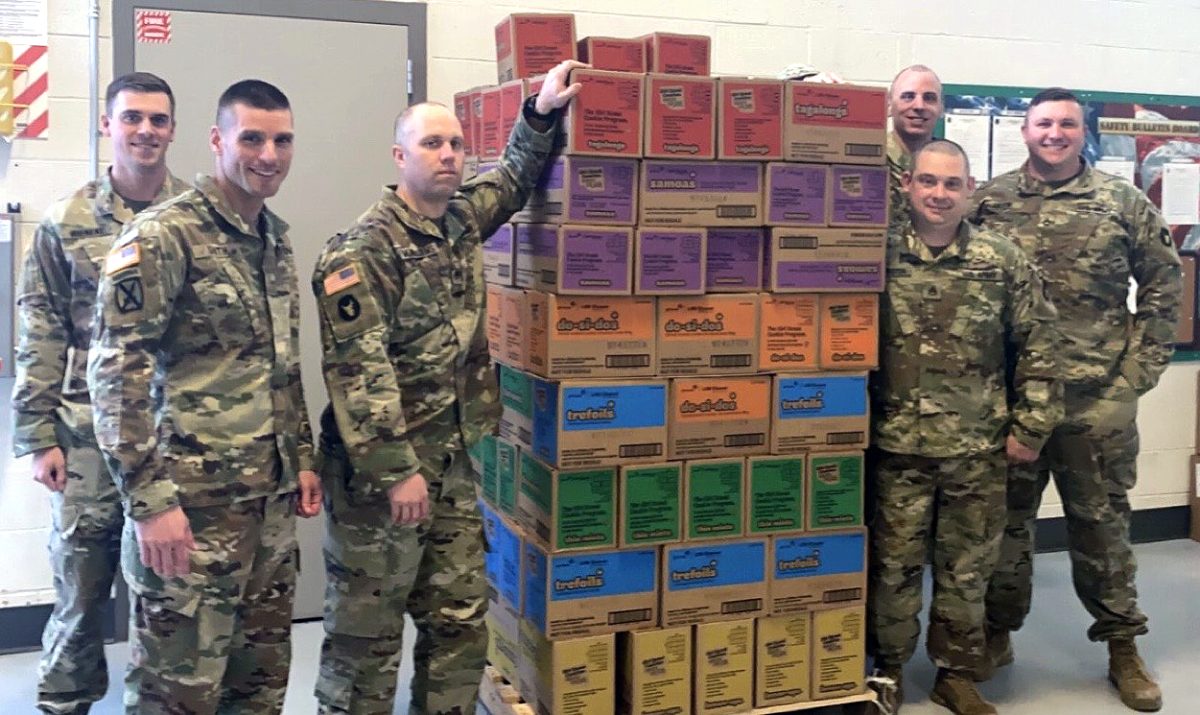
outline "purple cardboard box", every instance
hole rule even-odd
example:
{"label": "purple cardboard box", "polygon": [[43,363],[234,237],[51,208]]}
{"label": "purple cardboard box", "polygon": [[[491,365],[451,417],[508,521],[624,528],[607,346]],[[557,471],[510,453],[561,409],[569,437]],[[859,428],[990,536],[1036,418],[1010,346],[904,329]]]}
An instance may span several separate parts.
{"label": "purple cardboard box", "polygon": [[633,229],[629,228],[572,225],[518,224],[516,234],[515,282],[517,286],[559,294],[626,295],[631,293]]}
{"label": "purple cardboard box", "polygon": [[644,295],[668,295],[701,294],[705,289],[705,230],[701,228],[639,228],[635,239],[636,251],[636,275],[634,293]]}
{"label": "purple cardboard box", "polygon": [[763,255],[765,248],[765,235],[761,228],[708,228],[706,240],[706,292],[758,292],[762,286]]}
{"label": "purple cardboard box", "polygon": [[642,166],[641,189],[639,199],[639,224],[658,226],[761,226],[763,222],[762,164],[755,162],[702,162],[655,160],[643,160]]}
{"label": "purple cardboard box", "polygon": [[514,276],[514,224],[508,223],[500,226],[485,242],[483,246],[482,257],[484,277],[486,282],[505,286],[513,286]]}
{"label": "purple cardboard box", "polygon": [[827,165],[822,165],[782,162],[773,162],[766,165],[766,224],[773,226],[825,226],[827,218],[827,193],[829,181],[829,171]]}
{"label": "purple cardboard box", "polygon": [[765,289],[770,292],[790,293],[805,292],[881,292],[884,288],[886,253],[886,229],[867,229],[825,228],[821,229],[773,228],[767,245]]}
{"label": "purple cardboard box", "polygon": [[888,219],[887,209],[889,173],[886,166],[858,166],[832,165],[829,170],[829,225],[849,227],[886,227]]}
{"label": "purple cardboard box", "polygon": [[560,156],[551,161],[523,210],[510,219],[515,222],[559,224],[634,225],[637,217],[637,193],[639,164],[637,160],[580,156]]}

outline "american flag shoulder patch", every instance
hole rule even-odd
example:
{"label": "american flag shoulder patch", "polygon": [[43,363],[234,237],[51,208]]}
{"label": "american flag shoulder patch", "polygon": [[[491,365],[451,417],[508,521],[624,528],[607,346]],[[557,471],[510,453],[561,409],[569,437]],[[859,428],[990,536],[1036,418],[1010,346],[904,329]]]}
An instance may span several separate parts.
{"label": "american flag shoulder patch", "polygon": [[356,266],[352,265],[340,269],[335,272],[330,274],[324,279],[323,286],[325,295],[330,296],[360,283],[361,279]]}
{"label": "american flag shoulder patch", "polygon": [[106,257],[105,268],[106,275],[111,275],[126,268],[140,264],[140,244],[136,243],[132,243],[127,245],[113,249]]}

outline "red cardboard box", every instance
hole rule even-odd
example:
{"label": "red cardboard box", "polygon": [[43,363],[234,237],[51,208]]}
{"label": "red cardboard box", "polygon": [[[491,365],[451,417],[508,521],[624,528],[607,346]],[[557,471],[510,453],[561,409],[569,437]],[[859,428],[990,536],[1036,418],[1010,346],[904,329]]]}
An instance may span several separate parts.
{"label": "red cardboard box", "polygon": [[519,79],[502,84],[499,89],[499,117],[500,121],[496,153],[497,157],[501,156],[513,128],[516,123],[521,111],[522,105],[529,93],[529,79]]}
{"label": "red cardboard box", "polygon": [[[485,88],[480,86],[469,91],[468,101],[470,132],[470,139],[465,139],[465,143],[469,141],[476,157],[482,148],[482,134],[483,112],[482,94]],[[466,129],[464,126],[464,134]]]}
{"label": "red cardboard box", "polygon": [[[455,94],[453,100],[455,116],[460,122],[464,138],[464,154],[468,157],[475,156],[471,127],[472,112],[471,97],[471,90],[465,90]],[[464,175],[464,179],[469,178]]]}
{"label": "red cardboard box", "polygon": [[501,87],[488,87],[481,90],[480,101],[480,144],[478,148],[478,155],[481,160],[493,160],[498,159],[507,137],[501,138]]}
{"label": "red cardboard box", "polygon": [[722,77],[718,80],[717,159],[749,159],[766,161],[781,160],[783,156],[783,106],[784,84],[781,80]]}
{"label": "red cardboard box", "polygon": [[518,13],[509,15],[496,26],[495,31],[498,81],[502,83],[515,79],[526,78],[547,72],[558,63],[567,59],[575,59],[576,40],[573,14],[552,14]]}
{"label": "red cardboard box", "polygon": [[570,81],[583,84],[583,89],[573,100],[565,116],[565,130],[567,137],[566,153],[597,156],[640,157],[642,148],[643,114],[642,96],[644,88],[643,76],[638,74],[586,69],[577,69],[571,73]]}
{"label": "red cardboard box", "polygon": [[707,36],[656,32],[641,37],[646,50],[646,63],[648,72],[705,76],[710,75],[711,38]]}
{"label": "red cardboard box", "polygon": [[812,83],[788,81],[785,93],[787,113],[784,128],[784,151],[786,161],[881,165],[886,162],[886,89],[843,84]]}
{"label": "red cardboard box", "polygon": [[713,159],[715,154],[716,80],[705,77],[691,77],[683,75],[649,74],[646,78],[644,119],[645,123],[643,155],[648,158]]}
{"label": "red cardboard box", "polygon": [[595,36],[590,36],[579,41],[577,49],[578,59],[591,65],[594,69],[640,73],[646,73],[646,50],[642,40],[635,38],[622,38]]}

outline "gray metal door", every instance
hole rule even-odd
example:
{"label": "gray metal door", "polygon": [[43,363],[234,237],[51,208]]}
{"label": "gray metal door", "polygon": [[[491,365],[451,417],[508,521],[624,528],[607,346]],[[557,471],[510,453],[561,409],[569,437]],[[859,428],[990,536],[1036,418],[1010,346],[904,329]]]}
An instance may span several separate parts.
{"label": "gray metal door", "polygon": [[[114,5],[114,74],[135,70],[154,72],[170,82],[177,99],[177,132],[168,160],[173,173],[190,181],[197,172],[212,173],[209,133],[220,92],[233,82],[251,77],[278,85],[292,102],[296,135],[295,159],[281,192],[267,204],[291,225],[290,239],[294,245],[300,279],[301,309],[301,352],[305,391],[314,429],[326,401],[320,366],[320,347],[316,309],[308,279],[325,240],[352,222],[378,195],[383,184],[394,180],[390,149],[393,118],[411,102],[424,100],[425,10],[421,5],[381,2],[351,2],[184,0],[172,2],[117,1]],[[316,519],[300,521],[301,570],[294,617],[313,618],[322,614],[324,579],[321,545],[323,522]],[[136,39],[136,10],[167,10],[170,21],[170,41],[150,43]],[[409,51],[414,55],[411,93],[409,89]]]}

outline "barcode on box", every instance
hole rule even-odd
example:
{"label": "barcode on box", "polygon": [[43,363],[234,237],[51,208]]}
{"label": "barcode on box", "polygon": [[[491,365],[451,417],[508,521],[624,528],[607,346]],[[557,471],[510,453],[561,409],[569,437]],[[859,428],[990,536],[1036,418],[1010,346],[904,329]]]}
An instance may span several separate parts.
{"label": "barcode on box", "polygon": [[751,356],[747,354],[742,354],[738,355],[713,355],[710,359],[710,367],[749,367],[751,364]]}
{"label": "barcode on box", "polygon": [[862,442],[866,436],[861,430],[854,432],[850,432],[830,433],[827,437],[827,444],[831,445],[846,444],[852,444]]}
{"label": "barcode on box", "polygon": [[648,443],[646,444],[623,445],[619,449],[619,456],[632,458],[641,457],[650,457],[662,455],[663,445],[660,443]]}
{"label": "barcode on box", "polygon": [[721,613],[726,614],[732,614],[750,612],[759,610],[762,605],[762,599],[748,599],[736,601],[723,602],[721,605]]}
{"label": "barcode on box", "polygon": [[716,208],[716,216],[719,218],[755,218],[757,215],[757,207],[750,205],[718,205]]}
{"label": "barcode on box", "polygon": [[755,446],[765,444],[766,438],[765,433],[751,433],[745,434],[726,435],[724,441],[724,446],[729,447]]}
{"label": "barcode on box", "polygon": [[826,591],[823,596],[823,602],[831,603],[858,600],[862,598],[862,588],[849,588]]}
{"label": "barcode on box", "polygon": [[779,244],[780,249],[817,249],[819,246],[819,241],[817,237],[807,236],[798,236],[794,237],[780,237]]}
{"label": "barcode on box", "polygon": [[605,366],[611,368],[635,368],[648,367],[650,363],[649,355],[645,354],[633,354],[629,355],[610,355],[605,357]]}
{"label": "barcode on box", "polygon": [[650,620],[651,616],[651,609],[632,609],[630,610],[610,612],[608,615],[608,624],[613,625],[644,622]]}
{"label": "barcode on box", "polygon": [[845,146],[845,156],[876,157],[882,156],[883,146],[876,144],[869,144],[847,143]]}

